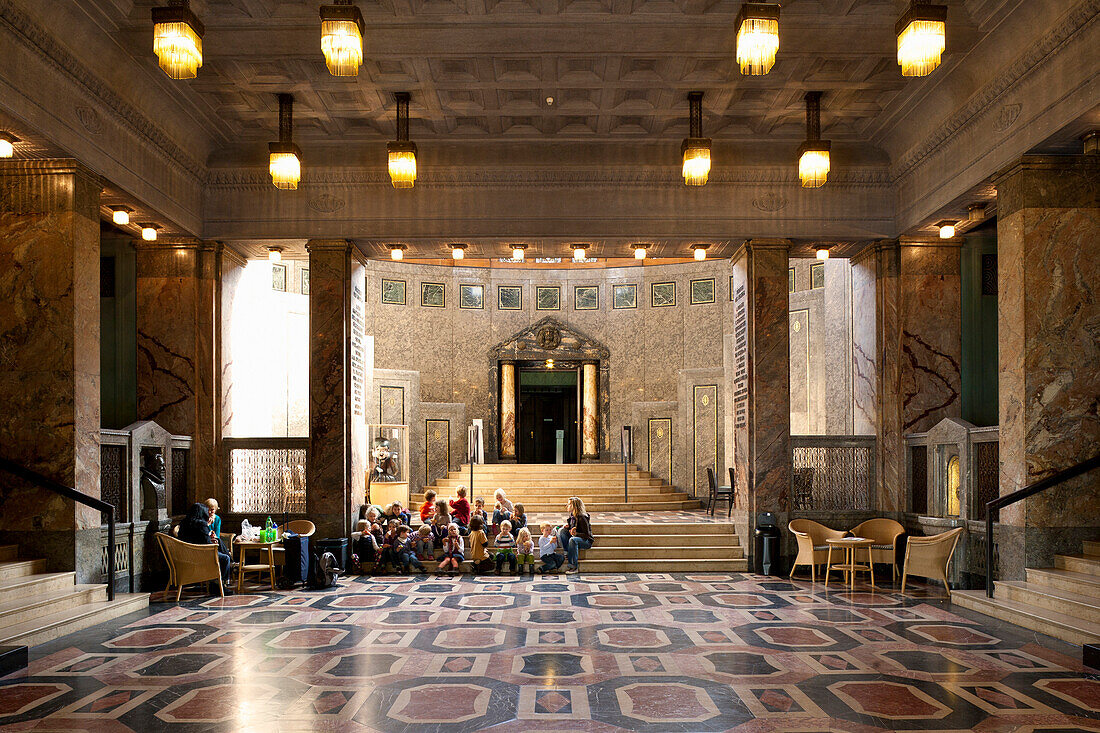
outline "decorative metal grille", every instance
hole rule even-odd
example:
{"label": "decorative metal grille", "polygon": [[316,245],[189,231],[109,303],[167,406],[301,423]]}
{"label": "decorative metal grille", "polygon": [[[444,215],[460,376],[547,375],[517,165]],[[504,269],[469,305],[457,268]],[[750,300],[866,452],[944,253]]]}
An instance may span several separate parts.
{"label": "decorative metal grille", "polygon": [[125,493],[123,489],[123,481],[124,473],[123,468],[126,455],[126,447],[121,445],[101,445],[101,499],[115,507],[115,522],[119,523],[128,521]]}
{"label": "decorative metal grille", "polygon": [[[974,443],[973,450],[974,472],[974,487],[972,516],[984,521],[986,517],[986,504],[999,496],[999,443],[995,441]],[[993,517],[994,521],[999,521],[999,513],[996,509]]]}
{"label": "decorative metal grille", "polygon": [[[967,567],[975,582],[980,582],[983,588],[986,565],[986,542],[984,532],[971,532],[968,536],[967,546],[969,550]],[[994,534],[993,552],[993,569],[992,578],[995,580],[999,579],[999,544]]]}
{"label": "decorative metal grille", "polygon": [[181,514],[187,511],[189,490],[189,467],[190,449],[175,448],[172,452],[172,470],[171,503],[169,509],[170,514]]}
{"label": "decorative metal grille", "polygon": [[823,511],[838,510],[870,510],[874,507],[873,486],[874,438],[857,445],[854,440],[838,439],[834,437],[817,439],[801,435],[796,441],[792,451],[794,495],[794,509]]}
{"label": "decorative metal grille", "polygon": [[306,448],[234,448],[229,451],[230,485],[230,512],[243,514],[266,513],[306,513]]}
{"label": "decorative metal grille", "polygon": [[[117,575],[129,572],[129,554],[127,541],[117,542],[114,547],[115,567],[115,573]],[[105,578],[108,571],[108,549],[105,538],[104,543],[101,549],[101,571]]]}
{"label": "decorative metal grille", "polygon": [[910,447],[910,504],[912,512],[923,515],[927,515],[927,490],[928,486],[927,477],[927,446],[916,445]]}

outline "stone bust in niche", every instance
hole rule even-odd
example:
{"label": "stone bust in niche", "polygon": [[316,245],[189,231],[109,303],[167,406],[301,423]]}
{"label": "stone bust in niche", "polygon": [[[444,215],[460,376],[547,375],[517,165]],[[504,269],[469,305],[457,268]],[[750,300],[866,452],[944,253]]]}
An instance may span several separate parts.
{"label": "stone bust in niche", "polygon": [[141,451],[140,482],[142,505],[141,517],[145,520],[153,521],[167,518],[166,501],[166,488],[165,463],[163,451],[159,448],[143,448]]}
{"label": "stone bust in niche", "polygon": [[393,448],[389,439],[379,438],[375,442],[372,452],[373,467],[371,473],[371,482],[395,482],[399,480],[397,476],[397,452]]}

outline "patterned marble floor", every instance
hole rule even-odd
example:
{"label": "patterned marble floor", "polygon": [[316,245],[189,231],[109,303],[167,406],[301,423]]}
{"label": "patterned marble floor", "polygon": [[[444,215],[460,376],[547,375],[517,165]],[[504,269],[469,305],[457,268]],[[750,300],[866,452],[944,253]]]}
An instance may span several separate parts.
{"label": "patterned marble floor", "polygon": [[1100,731],[1100,680],[1084,673],[1067,646],[976,616],[962,616],[946,610],[939,590],[907,595],[859,588],[853,593],[750,575],[642,575],[528,577],[364,577],[345,579],[336,591],[249,594],[154,606],[147,612],[75,634],[33,650],[30,670],[0,679],[0,729],[19,731],[475,731],[829,731]]}

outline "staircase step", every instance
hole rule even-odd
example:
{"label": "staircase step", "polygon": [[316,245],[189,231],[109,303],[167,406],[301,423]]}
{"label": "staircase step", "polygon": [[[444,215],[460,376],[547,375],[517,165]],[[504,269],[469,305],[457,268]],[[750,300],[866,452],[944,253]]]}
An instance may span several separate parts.
{"label": "staircase step", "polygon": [[44,572],[48,564],[45,559],[36,559],[22,560],[14,559],[0,562],[0,581],[33,575],[39,573]]}
{"label": "staircase step", "polygon": [[18,557],[18,545],[0,545],[0,562],[16,560]]}
{"label": "staircase step", "polygon": [[733,558],[729,559],[664,559],[642,560],[582,560],[580,568],[583,573],[603,572],[608,573],[684,573],[715,572],[747,572],[748,568],[747,560],[743,558]]}
{"label": "staircase step", "polygon": [[22,623],[31,619],[98,601],[107,601],[106,585],[76,585],[64,589],[24,596],[10,600],[6,599],[0,604],[0,635],[3,628]]}
{"label": "staircase step", "polygon": [[148,607],[149,593],[119,594],[114,601],[98,601],[62,611],[44,615],[22,623],[0,629],[0,645],[18,645],[35,646],[65,635]]}
{"label": "staircase step", "polygon": [[1092,597],[1096,604],[1100,606],[1100,578],[1087,574],[1053,568],[1032,569],[1027,568],[1026,575],[1028,582],[1041,586],[1082,594]]}
{"label": "staircase step", "polygon": [[1100,577],[1100,557],[1091,557],[1084,555],[1055,555],[1055,565],[1057,568],[1090,575]]}
{"label": "staircase step", "polygon": [[[636,502],[632,500],[628,505],[620,501],[612,503],[596,502],[590,503],[586,500],[585,505],[591,515],[598,512],[647,511],[686,511],[701,508],[701,502],[693,499],[673,499],[669,500]],[[565,514],[565,501],[544,503],[519,500],[524,506],[527,513],[554,513]]]}
{"label": "staircase step", "polygon": [[581,559],[604,560],[640,560],[669,559],[673,560],[702,559],[738,559],[743,557],[743,547],[726,547],[722,548],[687,546],[664,547],[660,546],[609,547],[602,546],[602,539],[592,548],[581,552]]}
{"label": "staircase step", "polygon": [[27,596],[58,591],[72,588],[75,584],[75,572],[62,572],[60,573],[43,573],[0,581],[0,598],[9,601]]}
{"label": "staircase step", "polygon": [[[706,535],[715,534],[736,536],[736,529],[732,523],[712,522],[657,522],[651,523],[601,522],[595,517],[591,523],[593,533],[598,536],[623,534],[648,535],[676,535],[682,539],[687,535]],[[556,518],[555,523],[562,521]]]}
{"label": "staircase step", "polygon": [[999,598],[989,599],[982,590],[952,591],[951,603],[1077,645],[1090,644],[1100,641],[1100,624],[1079,619],[1025,603]]}
{"label": "staircase step", "polygon": [[1007,600],[1019,602],[1100,625],[1100,606],[1096,606],[1096,599],[1079,593],[1045,587],[1021,581],[1000,581],[995,583],[996,595]]}
{"label": "staircase step", "polygon": [[694,547],[722,548],[739,547],[739,539],[736,534],[703,534],[687,536],[679,534],[650,534],[642,535],[638,533],[613,534],[602,532],[598,532],[598,543],[600,547],[629,547],[644,546],[667,547],[681,547],[689,543]]}
{"label": "staircase step", "polygon": [[1083,555],[1091,557],[1096,557],[1100,558],[1100,541],[1085,541],[1083,544]]}

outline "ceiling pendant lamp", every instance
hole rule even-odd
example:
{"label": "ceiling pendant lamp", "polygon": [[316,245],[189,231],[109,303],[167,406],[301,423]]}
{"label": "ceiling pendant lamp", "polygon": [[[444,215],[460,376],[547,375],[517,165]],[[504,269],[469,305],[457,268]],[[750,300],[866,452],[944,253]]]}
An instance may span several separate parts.
{"label": "ceiling pendant lamp", "polygon": [[512,259],[518,261],[524,261],[525,257],[525,251],[528,245],[522,244],[511,244]]}
{"label": "ceiling pendant lamp", "polygon": [[931,4],[924,0],[911,0],[908,8],[895,24],[895,31],[897,38],[897,59],[904,77],[924,76],[930,73],[940,65],[942,53],[945,48],[945,36],[947,9],[946,5]]}
{"label": "ceiling pendant lamp", "polygon": [[957,222],[954,220],[944,220],[937,223],[938,232],[940,239],[949,239],[955,237],[956,233],[956,228]]}
{"label": "ceiling pendant lamp", "polygon": [[706,244],[692,244],[693,256],[696,261],[702,261],[706,260],[706,252],[709,246]]}
{"label": "ceiling pendant lamp", "polygon": [[688,94],[690,115],[689,120],[689,137],[683,140],[681,148],[682,152],[682,172],[686,186],[701,186],[706,185],[711,165],[711,139],[702,137],[702,118],[701,103],[703,92],[694,91]]}
{"label": "ceiling pendant lamp", "polygon": [[820,140],[820,104],[821,92],[807,92],[805,96],[807,136],[806,141],[799,147],[799,177],[803,188],[814,188],[823,186],[826,182],[830,167],[830,142]]}
{"label": "ceiling pendant lamp", "polygon": [[124,226],[129,225],[131,209],[124,206],[118,206],[114,207],[111,207],[113,223],[120,226]]}
{"label": "ceiling pendant lamp", "polygon": [[642,260],[646,259],[647,253],[648,245],[641,243],[633,245],[634,258],[638,260]]}
{"label": "ceiling pendant lamp", "polygon": [[460,244],[456,243],[451,245],[452,260],[463,260],[465,257],[466,244]]}
{"label": "ceiling pendant lamp", "polygon": [[301,151],[293,142],[293,97],[289,94],[279,94],[279,142],[269,143],[269,169],[274,185],[281,190],[296,190],[301,177]]}
{"label": "ceiling pendant lamp", "polygon": [[388,167],[392,185],[397,189],[413,188],[417,175],[417,148],[415,143],[409,141],[409,108],[410,94],[403,92],[398,92],[394,94],[397,105],[397,131],[396,140],[388,143]]}
{"label": "ceiling pendant lamp", "polygon": [[823,247],[819,247],[816,251],[816,259],[823,261],[828,260],[830,256],[829,248]]}
{"label": "ceiling pendant lamp", "polygon": [[14,154],[14,143],[20,142],[19,138],[7,132],[0,132],[0,158],[11,158]]}
{"label": "ceiling pendant lamp", "polygon": [[328,71],[334,76],[357,76],[363,59],[363,34],[364,24],[361,12],[358,7],[352,4],[352,0],[334,0],[334,4],[320,6],[321,30],[321,47]]}
{"label": "ceiling pendant lamp", "polygon": [[158,231],[160,227],[153,223],[142,223],[138,225],[141,229],[141,236],[144,241],[156,241],[158,236]]}
{"label": "ceiling pendant lamp", "polygon": [[168,0],[167,6],[152,8],[152,18],[154,26],[154,37],[153,50],[159,61],[160,68],[170,77],[177,80],[196,78],[197,69],[202,66],[202,37],[204,33],[204,27],[190,8],[187,0]]}
{"label": "ceiling pendant lamp", "polygon": [[584,262],[587,258],[587,250],[589,245],[586,244],[579,243],[572,245],[573,259],[576,262]]}
{"label": "ceiling pendant lamp", "polygon": [[405,245],[399,245],[391,245],[390,249],[391,253],[391,259],[395,261],[399,261],[403,260],[404,254],[406,247]]}
{"label": "ceiling pendant lamp", "polygon": [[780,5],[771,3],[744,2],[740,10],[735,25],[737,32],[735,46],[735,54],[742,75],[766,75],[774,65],[779,44],[779,23]]}

